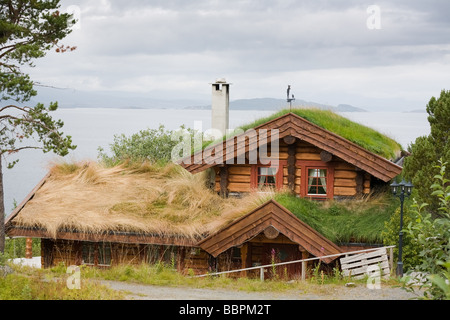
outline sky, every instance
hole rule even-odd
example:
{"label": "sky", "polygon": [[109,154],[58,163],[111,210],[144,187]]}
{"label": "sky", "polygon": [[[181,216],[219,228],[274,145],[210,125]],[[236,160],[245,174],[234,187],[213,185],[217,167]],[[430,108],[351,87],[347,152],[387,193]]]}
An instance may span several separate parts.
{"label": "sky", "polygon": [[309,0],[305,1],[283,0],[188,0],[101,0],[97,1],[77,0],[61,0],[61,11],[73,13],[78,20],[71,34],[61,42],[66,45],[77,46],[75,51],[63,54],[52,51],[45,57],[36,61],[36,67],[29,71],[34,80],[45,85],[81,91],[103,91],[161,99],[191,99],[210,102],[211,84],[218,78],[224,78],[232,84],[230,100],[254,98],[285,98],[288,84],[296,98],[330,105],[349,104],[372,111],[405,111],[424,108],[432,96],[438,96],[443,89],[450,90],[450,0],[420,0],[377,1]]}

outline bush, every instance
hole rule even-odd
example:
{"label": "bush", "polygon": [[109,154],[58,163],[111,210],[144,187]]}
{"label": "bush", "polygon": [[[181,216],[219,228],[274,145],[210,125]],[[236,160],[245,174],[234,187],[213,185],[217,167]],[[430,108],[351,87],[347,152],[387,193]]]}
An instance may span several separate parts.
{"label": "bush", "polygon": [[[110,145],[110,149],[113,155],[108,155],[101,146],[98,149],[99,153],[98,158],[108,166],[114,166],[124,161],[139,162],[144,162],[148,161],[151,163],[165,164],[171,161],[171,154],[174,147],[180,143],[180,139],[175,139],[177,130],[168,130],[161,124],[158,129],[148,129],[139,131],[139,132],[128,137],[123,134],[114,136],[114,142]],[[179,130],[184,130],[187,135],[193,136],[195,132],[191,129],[186,129],[182,125]]]}
{"label": "bush", "polygon": [[446,164],[440,160],[440,165],[436,166],[439,172],[434,178],[436,182],[430,186],[434,190],[430,195],[437,198],[439,218],[433,218],[431,213],[426,210],[429,204],[425,203],[420,204],[415,202],[412,208],[415,218],[408,226],[405,230],[410,238],[413,245],[421,248],[418,254],[418,262],[413,271],[431,274],[424,286],[426,289],[424,295],[426,298],[437,299],[446,299],[446,293],[439,284],[436,279],[448,279],[449,273],[446,267],[445,261],[450,261],[450,180],[445,178]]}
{"label": "bush", "polygon": [[[393,250],[395,262],[398,258],[398,250],[400,226],[400,208],[397,208],[395,212],[391,216],[390,220],[385,222],[385,227],[381,235],[383,239],[383,244],[386,246],[394,245],[396,246]],[[402,258],[403,266],[405,271],[412,270],[419,262],[418,255],[421,248],[415,244],[411,242],[411,238],[408,233],[404,232],[402,240]],[[414,217],[413,211],[409,210],[408,206],[404,206],[403,219],[404,226],[407,226],[413,221]]]}

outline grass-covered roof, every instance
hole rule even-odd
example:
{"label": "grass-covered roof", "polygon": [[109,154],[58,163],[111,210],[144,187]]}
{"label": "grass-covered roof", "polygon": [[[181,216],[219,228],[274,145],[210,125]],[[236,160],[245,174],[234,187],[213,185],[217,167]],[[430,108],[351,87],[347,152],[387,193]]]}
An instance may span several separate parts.
{"label": "grass-covered roof", "polygon": [[247,130],[258,126],[291,112],[315,124],[320,127],[336,134],[360,146],[369,151],[379,155],[387,159],[391,159],[395,158],[398,152],[402,150],[402,146],[393,139],[373,129],[350,120],[329,110],[324,110],[313,108],[302,108],[300,109],[285,109],[277,112],[267,117],[261,118],[247,124],[241,126],[237,129]]}
{"label": "grass-covered roof", "polygon": [[[252,122],[240,126],[231,133],[214,142],[208,141],[203,142],[202,148],[212,145],[239,134],[241,130],[245,131],[249,129],[255,128],[268,122],[289,113],[293,113],[318,126],[342,137],[354,143],[367,150],[387,159],[395,159],[403,149],[401,145],[393,139],[373,129],[356,122],[350,120],[330,110],[325,110],[314,108],[298,108],[296,109],[283,109],[269,116],[260,118]],[[195,152],[199,150],[192,150]]]}
{"label": "grass-covered roof", "polygon": [[318,202],[293,196],[286,193],[251,193],[239,199],[233,198],[224,199],[207,187],[207,172],[192,175],[179,166],[172,164],[161,166],[146,164],[137,165],[123,164],[110,168],[93,162],[76,164],[59,164],[51,168],[50,175],[46,181],[12,219],[15,226],[42,229],[55,236],[59,230],[71,230],[90,233],[119,232],[128,232],[185,238],[193,240],[199,240],[243,216],[271,198],[273,198],[303,221],[333,242],[362,241],[380,243],[384,223],[393,211],[388,201],[375,200],[338,202],[330,201]]}

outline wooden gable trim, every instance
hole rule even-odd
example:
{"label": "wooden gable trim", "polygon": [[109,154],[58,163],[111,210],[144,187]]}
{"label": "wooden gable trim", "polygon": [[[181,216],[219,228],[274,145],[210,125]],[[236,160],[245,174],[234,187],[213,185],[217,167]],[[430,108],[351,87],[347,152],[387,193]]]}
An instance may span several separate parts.
{"label": "wooden gable trim", "polygon": [[[279,139],[290,136],[303,140],[365,171],[379,179],[386,182],[401,173],[402,168],[394,163],[361,147],[346,139],[314,124],[292,113],[287,114],[254,128],[257,131],[260,129],[279,129]],[[257,150],[259,141],[259,133],[257,132],[257,139],[248,139],[242,146],[238,146],[238,142],[246,133],[231,138],[214,146],[223,148],[222,159],[216,158],[216,162],[227,163],[246,152]],[[188,158],[180,160],[179,164],[192,173],[197,173],[215,165],[212,160],[208,163],[203,162],[198,164],[194,163],[194,157],[198,157],[204,151],[199,151]],[[228,150],[226,145],[233,145],[233,150]],[[190,159],[191,164],[186,164],[182,161]],[[271,137],[270,130],[267,135],[268,141]]]}
{"label": "wooden gable trim", "polygon": [[[288,210],[272,199],[246,215],[236,220],[219,231],[198,243],[201,248],[216,257],[221,253],[234,246],[240,245],[256,236],[269,227],[273,227],[292,241],[300,245],[313,255],[318,257],[342,252],[339,247],[312,228],[300,220]],[[323,262],[329,263],[335,259],[327,258]]]}
{"label": "wooden gable trim", "polygon": [[38,183],[24,199],[11,213],[7,218],[5,222],[5,229],[7,230],[10,226],[12,221],[29,201],[34,197],[36,193],[46,182],[49,178],[51,173],[47,173]]}

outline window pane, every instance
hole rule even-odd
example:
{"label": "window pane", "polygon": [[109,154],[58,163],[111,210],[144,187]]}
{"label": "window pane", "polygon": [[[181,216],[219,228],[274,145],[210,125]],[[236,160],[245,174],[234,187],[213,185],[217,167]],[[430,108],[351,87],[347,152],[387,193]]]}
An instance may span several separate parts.
{"label": "window pane", "polygon": [[111,263],[111,248],[110,243],[99,243],[98,249],[99,251],[98,263],[101,265],[110,265]]}
{"label": "window pane", "polygon": [[276,184],[276,176],[277,168],[269,167],[258,167],[258,180],[257,178],[259,188],[268,187],[274,187]]}
{"label": "window pane", "polygon": [[325,169],[308,169],[308,194],[326,195],[326,194],[327,184],[326,186],[327,180],[326,176],[327,174],[327,170]]}
{"label": "window pane", "polygon": [[94,253],[95,247],[93,243],[87,242],[83,242],[82,252],[82,256],[83,264],[91,264],[93,265],[95,263],[94,258]]}

